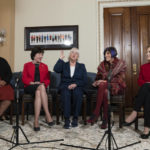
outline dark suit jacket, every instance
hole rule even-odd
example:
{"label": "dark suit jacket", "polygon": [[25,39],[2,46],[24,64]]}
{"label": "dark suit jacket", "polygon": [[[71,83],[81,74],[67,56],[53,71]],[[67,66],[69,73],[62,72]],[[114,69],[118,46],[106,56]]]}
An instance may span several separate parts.
{"label": "dark suit jacket", "polygon": [[79,63],[77,62],[75,67],[75,71],[73,77],[70,76],[70,66],[69,62],[64,62],[63,60],[59,59],[56,63],[54,67],[54,71],[58,73],[61,73],[61,82],[60,89],[64,88],[68,88],[68,84],[69,85],[74,83],[77,84],[77,87],[80,87],[84,89],[87,83],[87,72],[84,64]]}

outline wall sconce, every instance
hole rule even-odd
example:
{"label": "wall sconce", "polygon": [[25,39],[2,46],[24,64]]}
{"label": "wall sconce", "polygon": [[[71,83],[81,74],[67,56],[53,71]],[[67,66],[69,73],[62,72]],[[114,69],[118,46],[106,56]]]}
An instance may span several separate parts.
{"label": "wall sconce", "polygon": [[0,32],[0,44],[4,44],[3,43],[5,40],[6,33],[5,29],[1,29]]}

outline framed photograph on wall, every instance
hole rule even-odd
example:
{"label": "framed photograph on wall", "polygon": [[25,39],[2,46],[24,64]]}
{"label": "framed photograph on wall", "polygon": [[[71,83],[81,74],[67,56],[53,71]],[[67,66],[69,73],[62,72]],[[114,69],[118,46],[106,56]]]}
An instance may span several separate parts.
{"label": "framed photograph on wall", "polygon": [[25,27],[24,32],[24,46],[25,50],[30,50],[34,47],[36,46],[40,47],[45,50],[53,50],[66,49],[70,49],[73,47],[77,47],[78,49],[78,25],[73,25],[71,26],[51,26],[33,27]]}

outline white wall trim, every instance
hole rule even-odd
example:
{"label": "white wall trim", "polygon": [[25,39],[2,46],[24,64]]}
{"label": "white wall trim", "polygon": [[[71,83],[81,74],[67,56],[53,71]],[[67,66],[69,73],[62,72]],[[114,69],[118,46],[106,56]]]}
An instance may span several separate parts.
{"label": "white wall trim", "polygon": [[103,60],[103,56],[104,44],[104,13],[103,15],[104,11],[104,8],[117,7],[128,7],[141,6],[145,6],[150,5],[150,0],[124,0],[120,1],[116,0],[97,0],[97,9],[100,9],[97,12],[97,19],[98,17],[97,26],[98,26],[99,24],[99,28],[97,27],[98,31],[97,34],[98,34],[97,37],[97,41],[98,45],[97,52],[98,55],[97,60],[98,58],[97,62],[99,62]]}

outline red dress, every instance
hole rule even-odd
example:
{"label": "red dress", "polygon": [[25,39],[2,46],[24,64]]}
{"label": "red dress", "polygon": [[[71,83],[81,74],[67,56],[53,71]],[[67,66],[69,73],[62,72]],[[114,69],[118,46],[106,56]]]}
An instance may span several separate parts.
{"label": "red dress", "polygon": [[[10,84],[8,84],[6,85],[1,87],[0,85],[0,100],[14,100],[14,91]],[[1,77],[0,79],[1,81]]]}

